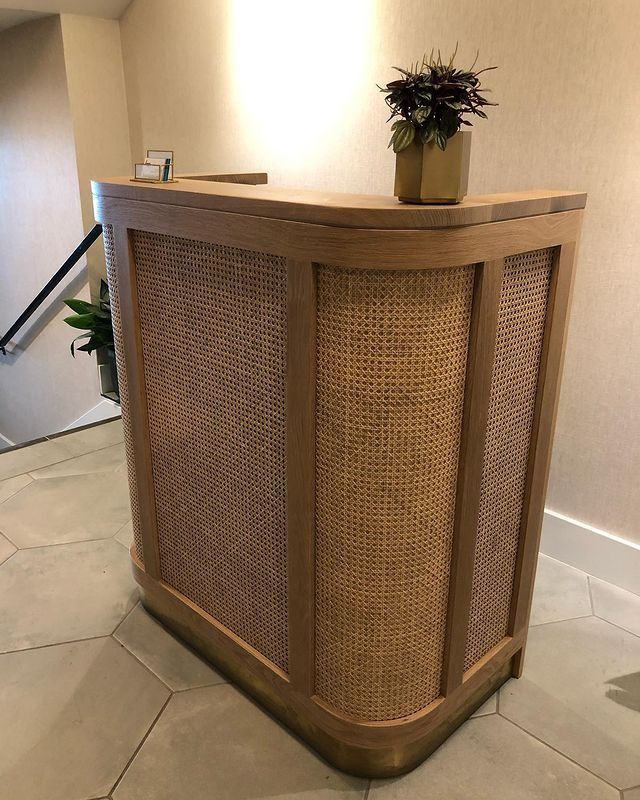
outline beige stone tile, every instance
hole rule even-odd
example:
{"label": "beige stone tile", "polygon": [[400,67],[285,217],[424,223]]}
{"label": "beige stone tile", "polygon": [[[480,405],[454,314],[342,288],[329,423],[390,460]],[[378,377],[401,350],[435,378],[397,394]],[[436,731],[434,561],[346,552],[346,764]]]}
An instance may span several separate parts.
{"label": "beige stone tile", "polygon": [[127,552],[129,552],[134,539],[133,530],[133,525],[132,520],[129,520],[117,533],[114,538],[126,548]]}
{"label": "beige stone tile", "polygon": [[123,441],[122,420],[118,417],[114,421],[93,426],[84,430],[69,433],[53,440],[63,442],[66,449],[73,455],[80,455],[116,444]]}
{"label": "beige stone tile", "polygon": [[547,556],[541,554],[539,557],[535,583],[530,624],[534,625],[590,615],[591,611],[587,574]]}
{"label": "beige stone tile", "polygon": [[21,490],[31,482],[32,478],[28,474],[23,474],[0,482],[0,504]]}
{"label": "beige stone tile", "polygon": [[618,792],[523,732],[498,715],[490,715],[482,718],[469,720],[422,765],[407,775],[398,778],[373,781],[368,800],[571,800],[617,800]]}
{"label": "beige stone tile", "polygon": [[0,564],[7,560],[12,554],[16,552],[16,549],[12,543],[0,534]]}
{"label": "beige stone tile", "polygon": [[617,625],[640,637],[640,596],[590,576],[591,589],[594,608],[594,614]]}
{"label": "beige stone tile", "polygon": [[108,794],[127,762],[146,733],[169,695],[168,689],[111,638],[107,637],[10,654],[0,655],[0,718],[6,722],[0,726],[0,800],[83,800]]}
{"label": "beige stone tile", "polygon": [[63,476],[35,480],[0,506],[0,529],[20,548],[62,543],[113,536],[131,516],[129,492],[125,475],[113,473]]}
{"label": "beige stone tile", "polygon": [[143,608],[140,604],[130,613],[117,629],[115,637],[119,641],[173,690],[176,691],[221,683],[227,680],[176,638]]}
{"label": "beige stone tile", "polygon": [[622,796],[624,800],[640,800],[640,785],[623,792]]}
{"label": "beige stone tile", "polygon": [[110,634],[138,600],[138,590],[131,574],[129,558],[121,545],[111,539],[99,541],[21,550],[14,554],[0,569],[0,597],[2,601],[2,612],[0,616],[0,652],[8,651]]}
{"label": "beige stone tile", "polygon": [[368,782],[335,771],[231,685],[225,685],[195,689],[174,695],[113,794],[114,800],[176,800],[181,797],[193,800],[245,800],[262,798],[277,800],[361,800]]}
{"label": "beige stone tile", "polygon": [[477,710],[471,717],[478,717],[487,715],[495,713],[497,710],[497,701],[498,695],[496,691],[482,706],[480,706]]}
{"label": "beige stone tile", "polygon": [[31,477],[37,479],[95,473],[114,472],[125,463],[124,443],[120,443],[115,445],[95,451],[31,472]]}
{"label": "beige stone tile", "polygon": [[640,784],[640,639],[595,617],[530,628],[523,678],[509,682],[500,692],[500,714],[511,719],[531,733],[620,789]]}
{"label": "beige stone tile", "polygon": [[11,477],[20,475],[42,467],[62,461],[71,457],[73,453],[63,444],[62,440],[50,440],[0,453],[0,481]]}

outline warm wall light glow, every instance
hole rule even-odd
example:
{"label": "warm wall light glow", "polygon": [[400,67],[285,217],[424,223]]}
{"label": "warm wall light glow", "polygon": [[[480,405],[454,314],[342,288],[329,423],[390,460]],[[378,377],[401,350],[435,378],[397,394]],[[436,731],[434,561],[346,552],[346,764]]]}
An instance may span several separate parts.
{"label": "warm wall light glow", "polygon": [[313,154],[316,158],[332,138],[339,136],[364,73],[374,3],[369,0],[323,0],[319,3],[302,0],[232,0],[233,65],[233,91],[243,138],[267,160],[286,159],[289,166],[295,166]]}

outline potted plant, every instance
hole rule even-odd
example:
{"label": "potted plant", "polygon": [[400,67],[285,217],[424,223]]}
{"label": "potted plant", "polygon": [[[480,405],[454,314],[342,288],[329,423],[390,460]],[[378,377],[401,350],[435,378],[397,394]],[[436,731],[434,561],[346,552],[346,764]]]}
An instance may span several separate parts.
{"label": "potted plant", "polygon": [[[71,354],[75,358],[75,351],[82,351],[90,354],[94,351],[101,349],[105,356],[110,382],[116,397],[119,401],[118,384],[110,303],[109,290],[106,282],[101,278],[99,301],[97,305],[78,299],[68,299],[63,302],[76,313],[64,319],[67,324],[74,328],[86,331],[73,339],[70,346]],[[80,346],[76,346],[76,341],[85,339],[89,340]]]}
{"label": "potted plant", "polygon": [[494,104],[480,94],[481,87],[479,77],[482,73],[495,67],[474,71],[477,58],[468,70],[458,69],[453,65],[458,48],[446,65],[440,55],[425,57],[407,70],[394,67],[403,76],[379,89],[386,93],[386,103],[392,111],[388,121],[393,120],[390,144],[396,154],[395,194],[401,202],[426,203],[456,203],[462,200],[467,191],[471,132],[460,132],[461,125],[470,126],[468,115],[486,118],[484,107]]}

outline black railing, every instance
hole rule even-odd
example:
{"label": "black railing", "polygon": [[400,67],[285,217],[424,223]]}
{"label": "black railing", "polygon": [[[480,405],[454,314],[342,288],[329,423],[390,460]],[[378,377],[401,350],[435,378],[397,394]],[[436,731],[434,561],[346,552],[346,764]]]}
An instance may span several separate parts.
{"label": "black railing", "polygon": [[41,304],[63,279],[94,242],[98,239],[102,232],[102,225],[96,224],[79,245],[33,300],[0,339],[0,352],[6,356],[5,347],[13,337],[23,326]]}

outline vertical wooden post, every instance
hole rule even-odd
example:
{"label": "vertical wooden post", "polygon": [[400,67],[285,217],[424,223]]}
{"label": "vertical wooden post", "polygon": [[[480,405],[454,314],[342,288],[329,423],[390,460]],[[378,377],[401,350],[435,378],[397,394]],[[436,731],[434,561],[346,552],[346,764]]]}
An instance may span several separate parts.
{"label": "vertical wooden post", "polygon": [[[528,627],[538,554],[556,415],[575,265],[577,242],[569,242],[557,248],[554,262],[548,302],[546,325],[540,366],[529,457],[513,595],[509,626],[509,636]],[[517,677],[521,675],[524,652],[524,648],[514,657],[513,674]]]}
{"label": "vertical wooden post", "polygon": [[505,259],[483,262],[476,267],[471,321],[459,463],[453,545],[452,552],[446,640],[441,692],[446,696],[462,682],[470,609],[485,441],[495,350],[497,322]]}
{"label": "vertical wooden post", "polygon": [[288,259],[287,378],[287,526],[288,572],[289,660],[289,673],[292,686],[309,696],[313,693],[314,676],[314,584],[315,492],[315,381],[316,359],[315,341],[316,319],[316,290],[314,265],[310,262]]}
{"label": "vertical wooden post", "polygon": [[134,452],[144,566],[147,574],[155,579],[160,579],[160,565],[158,545],[155,502],[146,391],[135,266],[130,232],[124,224],[114,224],[113,231],[116,260],[116,269],[125,365],[128,390],[130,427]]}

